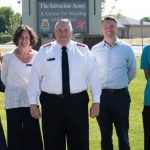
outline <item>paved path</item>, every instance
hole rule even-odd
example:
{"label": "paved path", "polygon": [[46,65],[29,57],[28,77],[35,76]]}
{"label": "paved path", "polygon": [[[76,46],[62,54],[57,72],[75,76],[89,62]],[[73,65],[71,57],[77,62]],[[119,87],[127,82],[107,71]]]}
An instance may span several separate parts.
{"label": "paved path", "polygon": [[134,51],[136,56],[140,56],[142,53],[142,46],[132,46],[132,47]]}
{"label": "paved path", "polygon": [[[142,52],[142,46],[132,46],[132,47],[134,51],[136,56],[140,56]],[[5,45],[7,44],[1,45],[0,43],[0,50],[1,48],[6,49],[13,49],[17,46],[13,45]]]}
{"label": "paved path", "polygon": [[13,49],[17,46],[13,45],[0,44],[0,49]]}

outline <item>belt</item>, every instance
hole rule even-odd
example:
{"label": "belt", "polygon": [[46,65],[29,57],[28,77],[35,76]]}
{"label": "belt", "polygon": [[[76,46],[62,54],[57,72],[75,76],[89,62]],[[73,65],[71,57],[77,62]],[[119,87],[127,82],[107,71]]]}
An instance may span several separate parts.
{"label": "belt", "polygon": [[[72,93],[67,96],[67,99],[69,97],[73,97],[78,96],[84,94],[86,94],[88,92],[85,90],[77,93]],[[63,94],[55,94],[49,93],[42,91],[41,94],[52,96],[58,97],[63,99],[64,98]]]}
{"label": "belt", "polygon": [[127,90],[129,88],[125,87],[127,88],[115,89],[102,89],[102,93],[112,93],[110,94],[119,93]]}

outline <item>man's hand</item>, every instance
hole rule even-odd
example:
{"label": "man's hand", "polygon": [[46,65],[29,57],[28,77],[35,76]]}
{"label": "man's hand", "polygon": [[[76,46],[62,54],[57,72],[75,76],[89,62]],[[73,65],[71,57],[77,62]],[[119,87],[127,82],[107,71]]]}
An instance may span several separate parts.
{"label": "man's hand", "polygon": [[38,119],[41,117],[41,113],[37,105],[33,104],[31,104],[30,107],[30,113],[33,118]]}
{"label": "man's hand", "polygon": [[90,117],[93,118],[97,117],[99,114],[100,107],[99,109],[100,105],[100,103],[93,103],[90,109]]}

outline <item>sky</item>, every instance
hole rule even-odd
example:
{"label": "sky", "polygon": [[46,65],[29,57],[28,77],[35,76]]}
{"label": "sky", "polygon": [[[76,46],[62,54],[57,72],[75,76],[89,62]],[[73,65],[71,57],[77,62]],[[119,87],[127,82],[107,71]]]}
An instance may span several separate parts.
{"label": "sky", "polygon": [[117,2],[114,1],[116,0],[106,0],[106,8],[104,12],[104,15],[111,14],[116,14],[117,12],[121,12],[122,15],[126,16],[131,18],[140,20],[141,19],[144,17],[150,17],[150,0],[117,0]]}
{"label": "sky", "polygon": [[[106,0],[106,4],[105,6],[106,8],[103,14],[105,15],[110,14],[115,14],[119,12],[123,15],[124,15],[131,18],[140,20],[141,19],[144,17],[150,17],[150,0],[117,0],[117,2],[114,1],[116,0]],[[21,13],[22,6],[21,2],[19,5],[17,2],[18,0],[0,0],[0,7],[5,6],[11,6],[12,8],[15,12],[19,12]],[[23,0],[20,0],[21,1]]]}
{"label": "sky", "polygon": [[21,2],[20,4],[16,2],[21,1],[23,0],[0,0],[0,7],[7,6],[13,7],[11,8],[16,12],[18,12],[22,14],[22,6]]}

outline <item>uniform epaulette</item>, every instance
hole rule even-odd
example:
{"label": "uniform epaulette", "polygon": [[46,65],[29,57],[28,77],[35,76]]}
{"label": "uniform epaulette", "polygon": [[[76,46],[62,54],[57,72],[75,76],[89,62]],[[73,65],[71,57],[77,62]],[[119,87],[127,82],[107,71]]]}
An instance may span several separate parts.
{"label": "uniform epaulette", "polygon": [[43,46],[45,48],[46,47],[51,46],[51,42],[48,43]]}
{"label": "uniform epaulette", "polygon": [[81,43],[77,43],[77,46],[86,47],[86,45]]}

